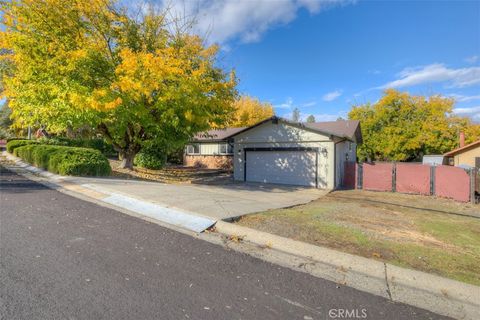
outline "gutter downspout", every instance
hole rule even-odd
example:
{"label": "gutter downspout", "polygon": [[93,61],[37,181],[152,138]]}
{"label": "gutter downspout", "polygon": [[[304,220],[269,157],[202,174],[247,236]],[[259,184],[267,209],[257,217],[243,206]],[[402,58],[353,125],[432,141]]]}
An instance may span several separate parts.
{"label": "gutter downspout", "polygon": [[335,190],[337,189],[336,182],[336,173],[337,175],[336,164],[337,159],[336,152],[336,146],[337,144],[348,140],[344,138],[345,139],[339,140],[341,141],[334,142],[334,166],[333,170],[334,174],[334,183],[333,190]]}

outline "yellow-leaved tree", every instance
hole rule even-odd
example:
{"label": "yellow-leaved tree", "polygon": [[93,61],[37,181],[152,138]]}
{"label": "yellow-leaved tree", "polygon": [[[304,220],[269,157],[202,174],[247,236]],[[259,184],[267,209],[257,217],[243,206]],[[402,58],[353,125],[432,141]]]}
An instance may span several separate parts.
{"label": "yellow-leaved tree", "polygon": [[363,142],[358,149],[358,157],[362,160],[377,160],[404,161],[421,160],[424,154],[442,154],[457,147],[459,142],[459,132],[465,131],[468,143],[480,139],[480,125],[472,123],[469,118],[456,116],[453,112],[454,100],[438,95],[428,97],[411,95],[405,92],[390,89],[385,91],[383,96],[377,103],[354,106],[349,113],[349,119],[359,120],[361,125]]}
{"label": "yellow-leaved tree", "polygon": [[217,54],[217,46],[206,46],[199,37],[189,34],[181,27],[171,30],[171,26],[179,25],[179,21],[167,21],[167,12],[148,7],[131,15],[129,10],[113,0],[11,0],[0,1],[4,20],[4,29],[0,33],[0,46],[3,50],[1,57],[13,66],[11,72],[3,76],[4,88],[3,95],[9,100],[15,127],[43,124],[51,132],[61,132],[67,129],[88,125],[106,138],[120,154],[123,168],[132,168],[134,155],[143,147],[160,144],[166,148],[184,143],[195,133],[206,130],[212,126],[222,126],[230,117],[233,111],[232,104],[236,96],[236,79],[233,72],[226,72],[215,65]]}
{"label": "yellow-leaved tree", "polygon": [[233,127],[244,127],[253,125],[274,115],[273,107],[270,103],[262,102],[255,98],[248,96],[242,96],[233,103],[234,113],[232,119],[228,124]]}

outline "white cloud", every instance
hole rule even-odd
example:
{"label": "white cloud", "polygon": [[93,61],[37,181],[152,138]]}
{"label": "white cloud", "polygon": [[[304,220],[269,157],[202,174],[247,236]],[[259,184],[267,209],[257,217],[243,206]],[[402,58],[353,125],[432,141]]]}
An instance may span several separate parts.
{"label": "white cloud", "polygon": [[476,100],[480,100],[480,95],[471,96],[467,96],[456,94],[455,94],[448,95],[452,98],[455,99],[456,102],[466,102]]}
{"label": "white cloud", "polygon": [[[342,111],[335,114],[321,113],[323,114],[313,114],[314,117],[316,122],[335,121],[340,117],[344,118],[342,119],[347,119],[347,113],[343,111]],[[301,121],[306,121],[306,120],[310,114],[301,114]]]}
{"label": "white cloud", "polygon": [[274,105],[274,108],[283,109],[292,109],[293,107],[293,99],[290,97],[288,97],[285,102],[284,102],[280,104]]}
{"label": "white cloud", "polygon": [[310,108],[318,104],[316,101],[311,101],[304,103],[295,103],[291,97],[288,97],[285,102],[275,105],[273,107],[281,112],[276,112],[276,114],[283,118],[290,119],[292,118],[293,110],[296,108],[298,108],[300,112],[300,117],[301,121],[305,121],[309,115],[313,114],[317,122],[326,121],[334,121],[341,117],[347,120],[347,111],[342,110],[336,113],[328,114],[330,113],[315,113],[315,111]]}
{"label": "white cloud", "polygon": [[[315,118],[315,122],[335,121],[340,117],[347,119],[346,113],[330,114],[314,114],[310,113],[300,112],[300,122],[306,122],[308,117],[312,114]],[[280,117],[291,120],[293,112],[289,112],[280,116]]]}
{"label": "white cloud", "polygon": [[469,114],[477,112],[480,113],[480,106],[476,106],[476,107],[457,108],[454,109],[454,113],[459,114]]}
{"label": "white cloud", "polygon": [[474,107],[470,107],[456,108],[452,111],[456,114],[469,117],[476,122],[480,122],[480,106],[476,106]]}
{"label": "white cloud", "polygon": [[342,95],[342,90],[337,90],[330,92],[324,95],[323,95],[322,99],[325,101],[332,101],[336,99]]}
{"label": "white cloud", "polygon": [[310,101],[302,104],[296,103],[294,103],[293,99],[290,97],[288,97],[285,101],[285,102],[278,104],[274,105],[274,108],[281,109],[292,109],[296,107],[301,108],[305,108],[314,106],[318,103],[315,101]]}
{"label": "white cloud", "polygon": [[467,63],[473,64],[477,62],[479,60],[479,56],[478,55],[474,55],[469,57],[468,57],[464,59]]}
{"label": "white cloud", "polygon": [[243,42],[252,42],[259,41],[264,33],[275,26],[288,24],[295,19],[299,10],[303,8],[307,10],[312,14],[316,14],[325,9],[338,5],[343,5],[356,2],[353,0],[294,0],[262,1],[206,0],[187,0],[181,1],[159,0],[161,7],[171,7],[171,16],[193,18],[197,21],[193,28],[195,33],[208,37],[208,42],[222,44],[231,40],[239,40]]}
{"label": "white cloud", "polygon": [[315,101],[312,101],[305,103],[300,106],[302,107],[311,107],[316,105],[318,103]]}
{"label": "white cloud", "polygon": [[449,87],[458,87],[458,88],[480,84],[480,67],[474,67],[454,69],[449,68],[442,64],[432,64],[427,66],[412,68],[407,68],[398,73],[399,79],[393,81],[376,88],[378,89],[395,88],[406,87],[423,84],[439,82],[447,82]]}

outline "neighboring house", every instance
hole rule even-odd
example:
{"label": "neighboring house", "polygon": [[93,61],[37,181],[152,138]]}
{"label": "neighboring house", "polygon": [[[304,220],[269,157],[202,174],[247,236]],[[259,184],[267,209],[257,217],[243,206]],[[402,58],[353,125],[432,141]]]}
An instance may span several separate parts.
{"label": "neighboring house", "polygon": [[[211,150],[219,150],[221,145],[226,145],[228,156],[233,156],[234,168],[234,179],[238,181],[246,181],[304,186],[333,189],[339,187],[343,178],[345,161],[356,161],[356,153],[357,143],[361,143],[362,138],[359,121],[343,120],[329,122],[303,123],[292,122],[278,117],[272,117],[252,126],[239,129],[229,129],[222,131],[211,131],[203,137],[196,137],[193,144],[188,145],[186,151],[186,158],[194,154],[203,155],[202,161],[215,164],[218,155]],[[206,160],[207,156],[214,159]]]}
{"label": "neighboring house", "polygon": [[211,130],[205,133],[197,134],[194,138],[191,143],[186,146],[184,157],[184,165],[213,169],[232,169],[233,165],[233,142],[229,141],[229,137],[245,128],[229,128],[227,129]]}
{"label": "neighboring house", "polygon": [[424,155],[422,159],[422,164],[427,165],[435,166],[440,165],[445,165],[449,163],[447,163],[447,159],[445,156],[441,155]]}
{"label": "neighboring house", "polygon": [[458,166],[475,167],[480,168],[480,140],[474,142],[467,145],[463,145],[462,140],[463,142],[462,136],[461,139],[460,147],[443,155],[447,158],[450,165]]}

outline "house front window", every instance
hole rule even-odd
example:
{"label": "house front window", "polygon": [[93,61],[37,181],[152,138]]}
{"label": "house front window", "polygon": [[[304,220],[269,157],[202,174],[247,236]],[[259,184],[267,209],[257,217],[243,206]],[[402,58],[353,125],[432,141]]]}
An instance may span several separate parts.
{"label": "house front window", "polygon": [[200,145],[198,144],[189,144],[191,145],[187,145],[187,154],[200,154]]}
{"label": "house front window", "polygon": [[233,154],[233,146],[227,143],[223,143],[225,144],[219,144],[219,154]]}

